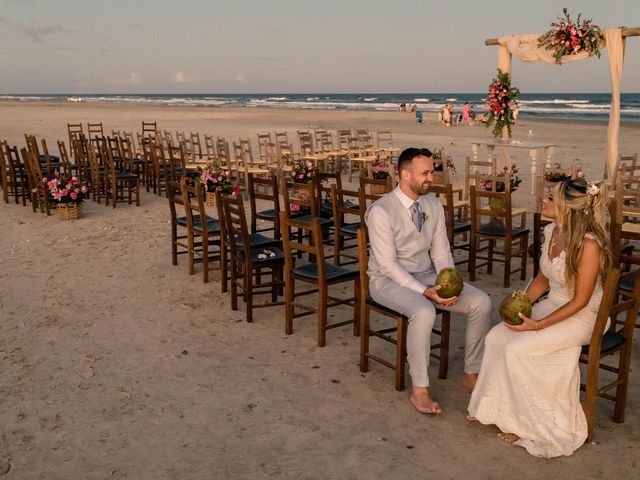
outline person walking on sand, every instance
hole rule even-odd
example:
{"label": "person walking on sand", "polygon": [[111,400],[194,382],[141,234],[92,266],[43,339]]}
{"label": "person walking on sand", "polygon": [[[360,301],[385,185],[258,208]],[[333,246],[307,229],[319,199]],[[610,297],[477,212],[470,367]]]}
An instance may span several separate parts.
{"label": "person walking on sand", "polygon": [[479,377],[468,408],[469,420],[498,426],[502,432],[499,436],[502,440],[524,447],[531,455],[547,458],[570,455],[582,445],[587,437],[587,421],[580,403],[580,374],[578,362],[582,345],[589,344],[603,292],[602,275],[611,267],[611,255],[605,219],[607,214],[607,193],[604,187],[577,178],[556,184],[552,195],[543,201],[542,215],[555,220],[545,227],[545,237],[540,260],[540,270],[525,292],[533,303],[547,293],[547,297],[534,306],[530,319],[521,314],[522,324],[515,326],[502,323],[494,327],[486,338],[485,352]]}
{"label": "person walking on sand", "polygon": [[462,109],[462,120],[463,124],[470,126],[471,126],[471,122],[469,108],[469,104],[468,102],[464,102]]}
{"label": "person walking on sand", "polygon": [[428,149],[408,148],[401,153],[398,160],[399,186],[375,202],[367,210],[365,217],[370,239],[370,255],[368,269],[371,297],[377,302],[409,317],[407,336],[407,355],[412,383],[411,402],[420,413],[438,414],[443,411],[438,402],[431,397],[429,386],[428,367],[430,355],[430,337],[436,314],[436,307],[465,314],[467,322],[463,385],[471,390],[475,384],[481,361],[485,336],[489,328],[489,319],[492,306],[489,295],[466,283],[459,297],[444,299],[438,295],[439,286],[434,286],[437,273],[442,269],[454,266],[447,234],[443,206],[433,195],[428,195],[429,186],[433,181],[434,166],[431,153]]}

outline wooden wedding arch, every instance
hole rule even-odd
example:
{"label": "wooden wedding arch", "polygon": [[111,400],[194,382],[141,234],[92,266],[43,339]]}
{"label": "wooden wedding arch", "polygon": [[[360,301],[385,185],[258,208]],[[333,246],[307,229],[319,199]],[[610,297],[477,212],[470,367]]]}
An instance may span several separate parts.
{"label": "wooden wedding arch", "polygon": [[[618,159],[618,145],[620,118],[620,93],[626,38],[640,36],[640,27],[629,28],[624,27],[609,29],[604,29],[605,45],[609,61],[611,81],[611,107],[607,135],[607,154],[605,168],[605,176],[611,184],[615,183]],[[552,64],[556,62],[551,51],[538,47],[537,42],[541,34],[528,34],[524,35],[509,35],[496,39],[485,39],[485,46],[498,46],[498,68],[504,72],[511,74],[511,64],[513,54],[525,62],[537,62],[541,61]],[[567,63],[588,58],[587,52],[563,57],[563,63]]]}

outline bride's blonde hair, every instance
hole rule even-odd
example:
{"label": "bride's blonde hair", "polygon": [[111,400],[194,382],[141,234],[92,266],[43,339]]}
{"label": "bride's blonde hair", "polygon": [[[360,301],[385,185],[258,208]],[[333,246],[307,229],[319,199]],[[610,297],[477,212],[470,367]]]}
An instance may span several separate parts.
{"label": "bride's blonde hair", "polygon": [[579,261],[582,251],[585,234],[591,234],[598,243],[601,249],[599,273],[601,277],[611,267],[612,259],[608,230],[608,212],[607,205],[608,197],[607,190],[603,182],[595,183],[587,183],[582,177],[577,179],[560,182],[554,187],[554,201],[556,213],[556,222],[564,235],[565,241],[566,262],[565,267],[565,279],[568,286],[573,286],[578,272]]}

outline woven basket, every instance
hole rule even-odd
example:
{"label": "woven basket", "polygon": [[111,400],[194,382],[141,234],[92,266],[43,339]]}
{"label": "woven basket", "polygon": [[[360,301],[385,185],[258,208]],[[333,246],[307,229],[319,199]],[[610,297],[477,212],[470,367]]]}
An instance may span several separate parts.
{"label": "woven basket", "polygon": [[206,206],[211,207],[216,207],[217,205],[217,200],[216,193],[214,192],[206,192]]}
{"label": "woven basket", "polygon": [[80,217],[82,204],[80,203],[59,203],[56,208],[58,219],[65,221],[72,220],[76,220]]}
{"label": "woven basket", "polygon": [[371,194],[376,195],[382,195],[386,193],[386,185],[383,185],[371,184],[370,187]]}

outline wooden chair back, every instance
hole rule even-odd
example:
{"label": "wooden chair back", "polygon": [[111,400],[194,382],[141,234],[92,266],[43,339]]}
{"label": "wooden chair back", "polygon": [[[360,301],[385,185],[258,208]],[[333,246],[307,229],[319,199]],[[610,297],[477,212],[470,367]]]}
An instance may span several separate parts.
{"label": "wooden chair back", "polygon": [[87,127],[88,137],[90,140],[96,138],[96,137],[100,138],[104,137],[103,125],[101,121],[100,123],[87,123]]}
{"label": "wooden chair back", "polygon": [[203,157],[203,153],[201,139],[199,132],[190,132],[191,155],[190,157],[191,161],[200,161]]}
{"label": "wooden chair back", "polygon": [[142,121],[141,135],[143,138],[146,137],[154,137],[156,136],[157,126],[157,122],[148,122]]}
{"label": "wooden chair back", "polygon": [[309,214],[313,217],[318,217],[319,213],[318,202],[315,194],[317,190],[315,177],[311,182],[304,184],[299,184],[289,181],[286,175],[281,175],[279,188],[283,198],[283,202],[282,206],[287,217],[291,217],[292,215],[307,209]]}
{"label": "wooden chair back", "polygon": [[209,134],[204,135],[205,154],[207,161],[214,161],[216,157],[215,143],[213,135]]}
{"label": "wooden chair back", "polygon": [[[261,177],[249,172],[247,190],[249,198],[251,215],[251,233],[257,233],[263,231],[269,231],[273,229],[274,235],[274,239],[280,239],[279,213],[280,209],[280,200],[278,184],[278,178],[275,174],[268,177]],[[257,223],[258,217],[264,220],[273,218],[274,226],[258,230]],[[262,213],[258,211],[257,200],[263,201],[267,203],[267,213]]]}
{"label": "wooden chair back", "polygon": [[392,134],[390,130],[377,130],[376,146],[380,148],[393,148],[393,141]]}
{"label": "wooden chair back", "polygon": [[496,169],[494,161],[473,161],[470,157],[466,157],[465,162],[465,191],[464,189],[465,200],[469,200],[470,190],[470,186],[475,185],[477,189],[479,185],[475,183],[478,178],[478,174],[493,176],[496,175]]}
{"label": "wooden chair back", "polygon": [[216,158],[222,168],[223,167],[230,168],[231,164],[231,154],[228,143],[224,137],[217,137],[215,145],[216,145]]}
{"label": "wooden chair back", "polygon": [[84,135],[84,132],[82,123],[72,124],[74,123],[67,123],[69,140],[69,145],[72,145],[74,139],[78,138],[79,134]]}
{"label": "wooden chair back", "polygon": [[[612,268],[606,275],[603,285],[603,294],[589,345],[582,350],[580,361],[587,365],[585,383],[580,386],[585,392],[583,406],[588,426],[587,442],[592,441],[595,421],[595,403],[598,396],[615,402],[613,420],[618,423],[624,423],[634,329],[640,303],[640,278],[636,275],[631,292],[619,299],[618,292],[620,272],[617,268]],[[615,375],[615,380],[603,386],[598,383],[601,369]],[[601,359],[615,354],[619,356],[616,366],[610,361],[603,363]],[[615,388],[615,394],[606,393]],[[609,329],[605,328],[609,322]]]}

